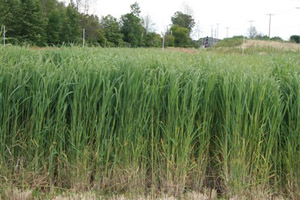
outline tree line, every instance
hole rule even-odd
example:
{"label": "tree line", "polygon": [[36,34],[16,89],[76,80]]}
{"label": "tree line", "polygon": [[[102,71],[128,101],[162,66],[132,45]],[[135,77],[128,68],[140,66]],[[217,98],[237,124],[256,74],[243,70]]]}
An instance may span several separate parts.
{"label": "tree line", "polygon": [[[6,27],[6,36],[9,43],[21,45],[25,44],[41,46],[47,46],[76,45],[82,43],[82,30],[85,29],[85,40],[87,44],[96,46],[111,47],[157,47],[161,46],[162,39],[160,35],[155,32],[151,29],[151,21],[149,17],[144,18],[140,15],[141,11],[138,3],[132,3],[130,12],[123,15],[118,19],[110,15],[104,16],[100,18],[95,15],[91,15],[79,12],[78,5],[72,1],[67,5],[56,0],[0,0],[0,25]],[[191,31],[195,24],[194,20],[192,16],[178,11],[171,18],[172,23],[165,33],[165,46],[190,47],[197,43],[190,38]]]}

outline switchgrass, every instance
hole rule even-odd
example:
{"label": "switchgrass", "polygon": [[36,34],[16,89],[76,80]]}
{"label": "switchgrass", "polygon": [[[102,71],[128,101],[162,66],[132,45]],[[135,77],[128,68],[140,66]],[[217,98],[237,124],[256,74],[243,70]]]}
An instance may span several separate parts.
{"label": "switchgrass", "polygon": [[52,188],[59,190],[69,189],[79,191],[94,190],[102,194],[129,194],[158,196],[162,194],[180,196],[188,191],[202,191],[206,188],[216,189],[219,195],[227,197],[239,196],[255,197],[255,191],[261,191],[273,195],[284,195],[288,198],[300,199],[300,85],[299,68],[300,60],[297,53],[290,53],[259,55],[233,55],[214,54],[210,52],[193,54],[145,49],[124,49],[70,48],[35,50],[16,47],[0,48],[0,185],[13,185],[21,189],[30,188],[39,191],[48,191]]}

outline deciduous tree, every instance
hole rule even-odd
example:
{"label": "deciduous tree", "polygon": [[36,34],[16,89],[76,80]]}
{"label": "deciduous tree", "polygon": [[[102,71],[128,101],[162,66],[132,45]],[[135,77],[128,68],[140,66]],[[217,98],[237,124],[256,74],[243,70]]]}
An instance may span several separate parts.
{"label": "deciduous tree", "polygon": [[296,35],[292,35],[290,38],[290,40],[291,42],[300,43],[300,36]]}
{"label": "deciduous tree", "polygon": [[40,2],[36,0],[21,0],[21,5],[20,16],[22,16],[19,23],[20,23],[20,38],[24,41],[30,42],[34,42],[37,44],[41,45],[46,42],[46,35],[45,31],[46,23],[45,19],[42,14],[40,4]]}
{"label": "deciduous tree", "polygon": [[100,25],[104,32],[108,47],[109,46],[118,46],[122,45],[123,39],[123,35],[121,32],[119,23],[117,20],[117,19],[110,15],[106,15],[108,16],[102,17],[100,24]]}
{"label": "deciduous tree", "polygon": [[98,16],[92,15],[82,15],[81,18],[81,28],[85,29],[85,31],[86,41],[91,44],[96,45],[100,45],[104,46],[106,41],[105,34],[103,30],[100,25]]}
{"label": "deciduous tree", "polygon": [[150,32],[146,34],[145,37],[145,46],[148,47],[160,47],[161,45],[161,39],[160,35],[154,32]]}
{"label": "deciduous tree", "polygon": [[179,11],[175,12],[175,13],[171,19],[173,27],[175,25],[185,28],[187,28],[189,32],[190,33],[192,29],[195,25],[195,22],[191,15],[185,14]]}
{"label": "deciduous tree", "polygon": [[135,3],[130,6],[131,8],[131,12],[122,16],[121,19],[121,32],[124,36],[124,41],[130,43],[131,46],[134,47],[143,46],[143,36],[145,31],[142,25],[142,21],[140,17],[139,18],[140,10],[140,9],[137,3]]}
{"label": "deciduous tree", "polygon": [[187,47],[189,44],[191,40],[189,36],[189,30],[190,29],[186,28],[176,25],[172,26],[171,29],[172,34],[175,38],[175,46],[180,47]]}

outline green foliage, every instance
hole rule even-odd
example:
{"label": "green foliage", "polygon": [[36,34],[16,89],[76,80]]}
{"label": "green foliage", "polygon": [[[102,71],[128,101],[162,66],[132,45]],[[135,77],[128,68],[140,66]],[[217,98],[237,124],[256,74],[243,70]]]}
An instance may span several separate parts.
{"label": "green foliage", "polygon": [[131,10],[131,14],[132,14],[138,17],[140,14],[141,13],[139,4],[136,2],[131,5],[130,6]]}
{"label": "green foliage", "polygon": [[190,46],[194,48],[200,48],[203,43],[203,39],[198,39],[200,40],[192,40]]}
{"label": "green foliage", "polygon": [[237,35],[232,37],[234,39],[244,39],[246,37],[242,35]]}
{"label": "green foliage", "polygon": [[175,25],[171,27],[171,31],[173,36],[174,36],[175,40],[174,42],[176,47],[185,47],[189,46],[189,45],[191,42],[191,40],[189,36],[189,29],[183,27],[177,26],[179,25]]}
{"label": "green foliage", "polygon": [[174,47],[175,45],[175,37],[169,33],[168,32],[165,36],[165,46],[170,47]]}
{"label": "green foliage", "polygon": [[160,35],[154,32],[149,32],[151,33],[147,33],[145,36],[145,46],[148,47],[160,47],[161,45],[162,39]]}
{"label": "green foliage", "polygon": [[105,34],[103,30],[100,25],[98,17],[94,15],[83,15],[85,16],[81,16],[81,28],[83,28],[85,29],[86,41],[91,44],[95,45],[99,44],[103,46],[105,45],[106,41]]}
{"label": "green foliage", "polygon": [[266,35],[257,35],[255,38],[255,39],[260,40],[269,40],[270,38]]}
{"label": "green foliage", "polygon": [[46,24],[45,19],[42,14],[40,6],[40,2],[36,0],[21,0],[21,7],[20,14],[21,18],[20,23],[20,38],[24,41],[30,43],[34,41],[36,44],[40,45],[44,45],[46,41],[46,37],[45,28]]}
{"label": "green foliage", "polygon": [[123,42],[123,35],[121,32],[119,24],[117,20],[117,19],[110,15],[106,15],[108,16],[102,17],[100,24],[100,25],[103,30],[107,41],[110,45],[108,45],[106,46],[111,46],[111,45],[116,46],[121,46]]}
{"label": "green foliage", "polygon": [[79,41],[80,40],[81,32],[80,23],[80,16],[78,12],[71,6],[69,5],[66,9],[64,13],[63,26],[63,28],[61,32],[61,41],[63,41],[66,43],[75,43]]}
{"label": "green foliage", "polygon": [[[172,42],[175,47],[187,47],[192,45],[192,40],[189,36],[191,31],[195,24],[194,19],[189,15],[181,13],[183,12],[177,11],[171,19],[172,23],[171,30],[170,28],[171,34],[174,38],[167,38],[170,39],[171,44],[167,46],[172,46]],[[172,39],[174,39],[174,44],[172,40]]]}
{"label": "green foliage", "polygon": [[131,47],[134,47],[143,46],[143,35],[145,32],[144,27],[143,27],[141,18],[139,16],[140,11],[137,3],[131,5],[131,13],[126,14],[121,16],[121,32],[124,36],[124,41],[130,43]]}
{"label": "green foliage", "polygon": [[275,36],[276,37],[272,37],[271,40],[274,41],[280,41],[280,42],[284,41],[281,37]]}
{"label": "green foliage", "polygon": [[220,47],[236,47],[241,46],[243,42],[243,38],[237,37],[233,38],[227,38],[220,41],[216,44],[213,46],[217,48]]}
{"label": "green foliage", "polygon": [[51,14],[53,11],[57,11],[57,9],[59,6],[58,2],[56,1],[58,0],[39,0],[40,2],[41,7],[43,14],[47,16]]}
{"label": "green foliage", "polygon": [[292,35],[290,38],[290,41],[296,43],[300,43],[300,36],[296,35]]}
{"label": "green foliage", "polygon": [[145,46],[145,41],[147,46],[153,45],[158,47],[158,37],[153,33],[147,35],[142,23],[143,22],[139,15],[141,11],[138,3],[131,4],[131,13],[123,15],[120,22],[115,18],[109,15],[99,20],[97,16],[91,15],[87,15],[78,12],[77,6],[79,2],[72,1],[67,7],[63,3],[56,0],[0,0],[0,26],[6,25],[6,36],[9,42],[15,44],[28,44],[41,46],[48,45],[53,45],[60,46],[63,44],[67,45],[71,44],[76,45],[80,45],[82,40],[82,29],[86,29],[86,40],[89,44],[113,47],[117,46],[138,47]]}
{"label": "green foliage", "polygon": [[5,14],[1,16],[0,21],[6,26],[8,38],[14,38],[13,42],[18,40],[20,44],[24,43],[42,46],[49,42],[49,44],[58,44],[78,41],[80,33],[79,20],[79,13],[70,7],[65,8],[62,4],[54,0],[8,0],[0,0],[0,11]]}
{"label": "green foliage", "polygon": [[195,22],[191,15],[183,14],[182,12],[178,11],[172,16],[171,21],[173,26],[177,25],[178,26],[186,28],[189,30],[189,34],[190,33],[192,29],[195,25]]}
{"label": "green foliage", "polygon": [[33,187],[42,191],[53,188],[69,189],[74,191],[96,189],[99,193],[122,194],[131,192],[136,195],[169,193],[179,196],[189,190],[201,191],[205,188],[218,188],[221,195],[227,198],[246,195],[247,199],[257,199],[257,190],[267,190],[268,198],[274,194],[290,198],[299,199],[300,183],[300,107],[299,52],[285,53],[281,52],[272,56],[266,55],[246,55],[242,56],[204,52],[197,54],[187,54],[179,52],[137,49],[62,48],[58,50],[32,50],[16,47],[0,48],[0,125],[0,184],[11,184],[19,188]]}
{"label": "green foliage", "polygon": [[64,28],[63,25],[63,21],[62,14],[60,11],[56,10],[52,10],[50,14],[49,15],[47,29],[46,27],[47,35],[47,42],[50,46],[51,44],[55,45],[58,45],[62,43],[61,36],[62,29]]}
{"label": "green foliage", "polygon": [[21,2],[18,0],[0,0],[0,24],[6,26],[6,33],[7,37],[16,38],[20,36],[21,32],[20,21],[21,17],[20,13],[21,7]]}

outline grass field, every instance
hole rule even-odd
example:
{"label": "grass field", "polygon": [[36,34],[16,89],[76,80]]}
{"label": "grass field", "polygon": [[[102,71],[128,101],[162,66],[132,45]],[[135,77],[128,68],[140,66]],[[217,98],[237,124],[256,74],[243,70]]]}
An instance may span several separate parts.
{"label": "grass field", "polygon": [[247,48],[244,55],[236,49],[232,51],[226,50],[181,52],[176,50],[142,49],[63,48],[59,49],[32,49],[17,47],[8,47],[0,50],[0,199],[8,199],[10,189],[32,190],[32,195],[37,197],[52,191],[61,192],[76,191],[80,192],[91,191],[104,196],[118,195],[141,196],[154,196],[168,195],[180,198],[190,192],[204,193],[213,189],[219,198],[254,199],[261,193],[270,198],[279,196],[289,199],[300,199],[300,61],[299,52],[272,50],[260,52]]}

